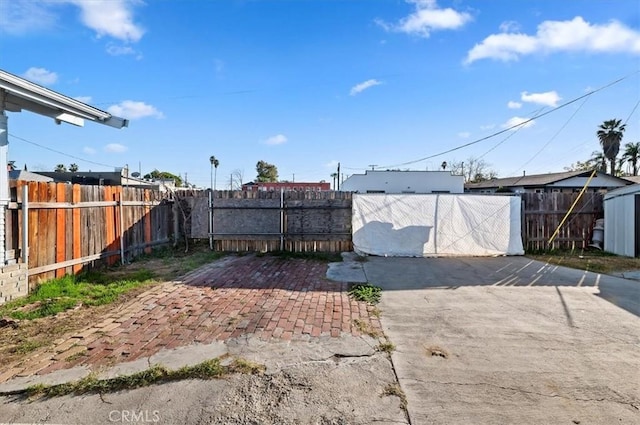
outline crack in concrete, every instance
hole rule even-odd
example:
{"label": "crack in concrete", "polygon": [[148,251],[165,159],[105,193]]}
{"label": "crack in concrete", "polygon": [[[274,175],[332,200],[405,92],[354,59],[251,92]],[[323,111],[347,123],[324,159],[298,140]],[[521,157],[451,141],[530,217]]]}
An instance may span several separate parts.
{"label": "crack in concrete", "polygon": [[503,386],[489,383],[471,383],[449,382],[445,382],[430,380],[424,380],[412,378],[403,378],[405,379],[418,382],[445,385],[472,386],[485,386],[527,394],[550,398],[561,398],[573,401],[592,402],[611,402],[626,405],[634,408],[640,411],[640,401],[629,401],[615,400],[607,398],[583,398],[571,397],[559,394],[548,394],[531,391],[519,388]]}
{"label": "crack in concrete", "polygon": [[395,423],[407,425],[410,425],[409,422],[405,421],[399,421],[386,418],[375,418],[371,420],[372,423],[379,422],[391,423]]}

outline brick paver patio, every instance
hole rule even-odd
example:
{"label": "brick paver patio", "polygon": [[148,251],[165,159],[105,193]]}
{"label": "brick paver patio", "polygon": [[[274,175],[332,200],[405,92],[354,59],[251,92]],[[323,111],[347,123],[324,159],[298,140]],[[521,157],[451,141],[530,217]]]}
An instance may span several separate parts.
{"label": "brick paver patio", "polygon": [[311,260],[285,259],[269,256],[248,255],[227,257],[202,267],[178,281],[158,284],[112,312],[101,321],[57,341],[54,346],[34,353],[28,358],[0,373],[0,382],[19,376],[42,374],[79,365],[100,366],[124,362],[150,356],[164,348],[169,349],[196,343],[205,343],[251,334],[263,339],[276,338],[286,340],[324,335],[336,337],[343,333],[360,334],[353,320],[358,319],[373,329],[381,330],[379,319],[371,314],[372,306],[348,298],[346,283],[334,282],[326,279],[327,264]]}

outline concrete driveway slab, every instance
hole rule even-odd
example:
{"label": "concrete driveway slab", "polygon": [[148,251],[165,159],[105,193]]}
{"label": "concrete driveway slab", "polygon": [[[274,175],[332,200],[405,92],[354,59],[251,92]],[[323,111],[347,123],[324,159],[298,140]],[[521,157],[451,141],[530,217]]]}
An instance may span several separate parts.
{"label": "concrete driveway slab", "polygon": [[640,319],[635,311],[639,300],[640,283],[627,280],[548,265],[521,257],[477,258],[387,258],[371,257],[363,266],[369,282],[384,287],[381,305],[383,330],[397,348],[392,357],[400,383],[406,394],[412,424],[585,423],[640,423]]}

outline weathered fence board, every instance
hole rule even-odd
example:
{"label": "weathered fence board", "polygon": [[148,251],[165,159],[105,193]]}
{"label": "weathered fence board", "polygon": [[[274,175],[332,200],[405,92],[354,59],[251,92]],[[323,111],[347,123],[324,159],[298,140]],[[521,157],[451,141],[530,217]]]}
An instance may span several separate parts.
{"label": "weathered fence board", "polygon": [[[288,191],[281,194],[279,191],[215,191],[213,199],[213,248],[222,251],[273,251],[282,250],[300,252],[335,252],[351,250],[351,212],[352,194],[347,192],[309,191]],[[207,191],[190,193],[182,198],[180,203],[184,219],[181,228],[192,238],[209,238],[209,200]]]}
{"label": "weathered fence board", "polygon": [[[38,281],[62,276],[68,273],[79,273],[85,266],[102,260],[109,265],[115,264],[123,258],[128,259],[143,252],[150,252],[152,245],[170,242],[173,228],[172,207],[171,202],[158,192],[145,189],[115,186],[87,186],[40,182],[18,182],[11,183],[12,198],[7,215],[10,223],[7,227],[7,246],[16,262],[20,256],[23,236],[27,236],[29,249],[28,264],[30,281]],[[22,235],[22,188],[26,184],[28,194],[28,235]]]}
{"label": "weathered fence board", "polygon": [[568,249],[585,248],[589,245],[595,220],[603,217],[603,194],[592,193],[584,193],[563,225],[551,245],[547,243],[579,194],[577,193],[527,193],[521,194],[523,202],[523,244],[526,250],[539,251],[553,249]]}

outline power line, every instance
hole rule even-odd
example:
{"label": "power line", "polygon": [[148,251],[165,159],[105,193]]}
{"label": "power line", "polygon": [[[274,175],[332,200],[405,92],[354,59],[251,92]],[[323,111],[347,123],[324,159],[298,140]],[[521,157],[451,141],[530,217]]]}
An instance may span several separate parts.
{"label": "power line", "polygon": [[[582,108],[589,99],[590,98],[585,98],[584,100],[578,107],[574,112],[565,122],[560,128],[533,156],[531,156],[529,160],[516,169],[516,171],[523,169],[530,163],[560,134],[573,119]],[[512,174],[516,173],[515,172],[511,173]]]}
{"label": "power line", "polygon": [[[525,127],[523,126],[522,126],[517,129],[501,140],[496,144],[488,150],[478,157],[479,160],[494,150],[509,139],[515,135],[522,129]],[[533,112],[534,116],[539,113],[543,111],[545,107],[542,107]]]}
{"label": "power line", "polygon": [[640,72],[640,70],[637,70],[625,76],[624,76],[596,89],[562,104],[552,109],[533,116],[533,117],[504,129],[493,133],[489,135],[472,141],[447,150],[414,160],[392,165],[387,165],[379,167],[384,169],[397,167],[414,164],[420,162],[440,156],[465,148],[492,138],[512,130],[523,126],[539,118],[543,117],[568,106],[578,101],[608,88],[623,81]]}
{"label": "power line", "polygon": [[111,165],[93,161],[89,160],[57,150],[40,144],[20,137],[14,135],[10,133],[8,134],[14,139],[33,145],[52,152],[74,159],[84,162],[96,165],[112,168],[118,168],[118,166]]}

